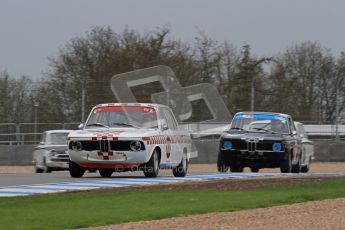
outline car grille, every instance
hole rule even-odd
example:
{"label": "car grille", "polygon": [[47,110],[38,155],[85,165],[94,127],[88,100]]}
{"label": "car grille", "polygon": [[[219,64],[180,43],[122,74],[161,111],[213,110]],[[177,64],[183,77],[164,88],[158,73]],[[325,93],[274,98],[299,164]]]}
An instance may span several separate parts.
{"label": "car grille", "polygon": [[233,147],[231,147],[235,150],[246,150],[247,148],[247,143],[244,141],[238,140],[240,141],[232,141],[232,142]]}
{"label": "car grille", "polygon": [[[246,140],[228,140],[232,142],[232,150],[247,151],[251,152],[260,151],[272,151],[273,145],[275,143],[279,143],[281,142],[273,141],[260,141],[253,139],[250,139]],[[284,151],[284,149],[280,150],[283,151]]]}
{"label": "car grille", "polygon": [[[91,151],[96,151],[109,152],[109,150],[120,151],[129,151],[130,149],[130,142],[132,141],[116,141],[102,140],[99,140],[95,141],[80,141],[81,143],[82,149],[80,150]],[[141,150],[145,150],[145,147],[143,142],[141,142]],[[72,149],[72,140],[69,144],[69,149]]]}

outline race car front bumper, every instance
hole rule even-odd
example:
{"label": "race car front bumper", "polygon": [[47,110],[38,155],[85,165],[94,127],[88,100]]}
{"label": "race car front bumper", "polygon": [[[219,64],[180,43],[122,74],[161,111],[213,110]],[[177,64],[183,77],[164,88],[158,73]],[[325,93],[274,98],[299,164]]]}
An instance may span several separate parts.
{"label": "race car front bumper", "polygon": [[288,154],[284,151],[276,152],[254,151],[255,152],[244,151],[224,150],[220,150],[220,154],[222,154],[223,159],[224,159],[231,164],[238,165],[245,167],[257,166],[262,167],[279,167],[280,163],[286,158]]}

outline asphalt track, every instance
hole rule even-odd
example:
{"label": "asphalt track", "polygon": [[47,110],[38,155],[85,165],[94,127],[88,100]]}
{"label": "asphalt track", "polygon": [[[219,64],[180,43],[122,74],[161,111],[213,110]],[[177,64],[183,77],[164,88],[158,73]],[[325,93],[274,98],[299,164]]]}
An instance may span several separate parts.
{"label": "asphalt track", "polygon": [[102,189],[121,187],[159,185],[168,184],[186,183],[219,180],[226,180],[241,179],[241,180],[257,178],[281,178],[282,180],[285,178],[307,178],[324,177],[345,178],[345,173],[310,173],[292,174],[270,173],[191,173],[183,178],[177,178],[172,176],[170,171],[161,170],[158,178],[145,178],[141,172],[119,173],[114,173],[111,178],[101,178],[98,173],[86,173],[83,178],[71,178],[67,172],[60,172],[48,174],[19,174],[15,173],[4,174],[0,174],[0,197],[24,196],[75,191]]}

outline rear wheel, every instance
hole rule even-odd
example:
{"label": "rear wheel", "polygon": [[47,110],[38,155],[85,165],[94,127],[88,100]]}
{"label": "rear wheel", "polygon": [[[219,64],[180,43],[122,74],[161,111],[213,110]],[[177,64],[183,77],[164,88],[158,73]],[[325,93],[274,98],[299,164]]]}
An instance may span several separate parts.
{"label": "rear wheel", "polygon": [[181,162],[177,167],[173,168],[173,175],[176,177],[185,177],[187,173],[188,167],[188,161],[187,154],[185,153],[183,153],[183,156]]}
{"label": "rear wheel", "polygon": [[223,156],[223,153],[222,155],[220,151],[218,154],[217,164],[218,172],[224,172],[224,173],[228,171],[229,167],[226,161]]}
{"label": "rear wheel", "polygon": [[84,168],[80,166],[76,163],[72,161],[69,161],[69,172],[71,176],[71,177],[75,178],[79,178],[83,176],[85,172],[85,168]]}
{"label": "rear wheel", "polygon": [[99,169],[99,173],[102,177],[106,177],[107,178],[111,177],[111,176],[114,171],[113,169],[109,169],[105,168],[107,169]]}
{"label": "rear wheel", "polygon": [[159,159],[157,149],[155,149],[149,161],[149,162],[146,163],[143,168],[144,174],[147,177],[157,177],[159,170]]}
{"label": "rear wheel", "polygon": [[301,167],[301,172],[305,173],[309,172],[310,168],[311,160],[311,158],[309,158],[308,163],[307,165]]}

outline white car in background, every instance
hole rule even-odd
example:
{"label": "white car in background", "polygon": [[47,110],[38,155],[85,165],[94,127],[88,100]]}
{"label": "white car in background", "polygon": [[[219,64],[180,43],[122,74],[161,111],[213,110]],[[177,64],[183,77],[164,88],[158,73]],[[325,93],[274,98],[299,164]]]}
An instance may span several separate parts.
{"label": "white car in background", "polygon": [[70,167],[68,166],[69,158],[67,148],[67,136],[71,130],[51,130],[43,133],[42,137],[42,141],[40,143],[35,149],[33,153],[33,162],[35,165],[35,169],[36,173],[49,173],[55,170],[66,170]]}
{"label": "white car in background", "polygon": [[302,123],[298,122],[294,122],[296,128],[297,134],[301,139],[301,172],[307,172],[310,170],[310,166],[312,161],[314,158],[314,145],[312,141],[308,139],[308,137],[305,131]]}
{"label": "white car in background", "polygon": [[81,126],[82,130],[74,131],[69,134],[68,139],[68,150],[70,158],[69,170],[71,177],[82,177],[86,170],[98,170],[102,177],[110,177],[114,171],[132,171],[143,170],[145,177],[156,177],[160,169],[172,169],[174,176],[179,177],[185,176],[187,172],[191,149],[191,141],[190,134],[179,129],[178,124],[170,108],[165,105],[137,103],[111,103],[96,105],[92,110],[85,124]]}

